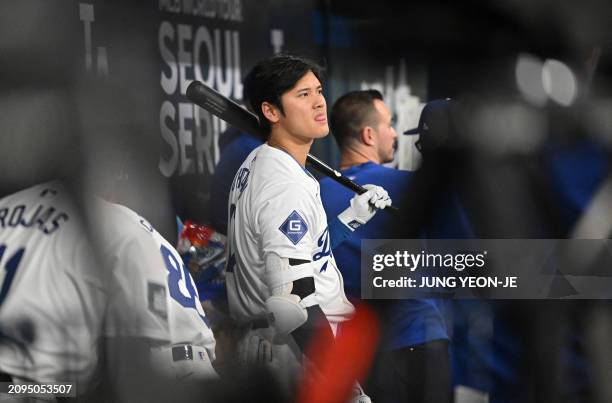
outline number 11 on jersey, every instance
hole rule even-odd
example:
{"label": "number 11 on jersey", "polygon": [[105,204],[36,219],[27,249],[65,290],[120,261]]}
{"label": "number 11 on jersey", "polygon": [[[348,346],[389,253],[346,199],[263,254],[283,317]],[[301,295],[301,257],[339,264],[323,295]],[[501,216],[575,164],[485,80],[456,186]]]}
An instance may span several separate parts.
{"label": "number 11 on jersey", "polygon": [[17,269],[25,251],[24,247],[19,249],[10,257],[6,259],[6,263],[4,263],[4,256],[8,246],[0,243],[0,264],[3,268],[0,274],[0,282],[1,286],[0,291],[0,305],[1,307],[7,295],[16,273]]}

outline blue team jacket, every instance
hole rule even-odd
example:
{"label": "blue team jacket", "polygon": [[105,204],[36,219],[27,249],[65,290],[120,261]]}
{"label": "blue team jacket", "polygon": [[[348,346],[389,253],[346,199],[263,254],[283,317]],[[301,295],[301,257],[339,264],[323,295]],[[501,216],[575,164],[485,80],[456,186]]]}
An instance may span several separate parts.
{"label": "blue team jacket", "polygon": [[[392,324],[383,337],[383,348],[389,350],[416,345],[439,339],[449,339],[440,301],[431,299],[397,300],[388,322]],[[392,224],[393,216],[380,211],[370,222],[359,228],[333,250],[334,257],[343,276],[346,293],[352,298],[360,298],[360,253],[361,239],[369,239],[388,238],[388,229]],[[412,173],[389,168],[369,162],[342,171],[343,174],[361,184],[376,184],[386,189],[396,205],[402,205],[401,200],[408,196],[408,187]],[[350,200],[355,194],[331,179],[325,178],[320,182],[322,203],[330,221],[349,206]]]}

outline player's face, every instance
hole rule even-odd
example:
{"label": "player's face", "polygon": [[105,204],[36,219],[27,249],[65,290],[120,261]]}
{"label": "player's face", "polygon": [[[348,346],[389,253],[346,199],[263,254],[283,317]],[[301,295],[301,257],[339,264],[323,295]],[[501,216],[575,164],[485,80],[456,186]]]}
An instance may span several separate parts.
{"label": "player's face", "polygon": [[281,96],[281,100],[284,112],[280,117],[279,124],[288,132],[295,136],[307,139],[315,139],[325,137],[329,132],[327,117],[326,101],[323,95],[322,85],[319,80],[312,72],[309,72],[298,81],[294,87]]}
{"label": "player's face", "polygon": [[378,113],[378,123],[376,130],[378,136],[377,141],[377,150],[380,163],[386,163],[391,162],[394,158],[395,146],[397,139],[397,134],[393,126],[393,118],[392,114],[382,100],[374,100],[374,106]]}

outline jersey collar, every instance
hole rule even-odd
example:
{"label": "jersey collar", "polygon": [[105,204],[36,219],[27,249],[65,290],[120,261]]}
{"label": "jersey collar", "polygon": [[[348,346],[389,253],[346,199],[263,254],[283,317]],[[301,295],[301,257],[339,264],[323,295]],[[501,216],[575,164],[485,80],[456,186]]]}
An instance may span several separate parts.
{"label": "jersey collar", "polygon": [[316,180],[312,174],[303,166],[289,153],[285,150],[281,148],[270,146],[266,141],[265,145],[270,148],[276,150],[281,151],[291,158],[307,175],[316,181]]}
{"label": "jersey collar", "polygon": [[367,162],[360,164],[352,166],[341,171],[346,175],[352,175],[364,169],[378,164],[375,163],[371,161],[367,161]]}

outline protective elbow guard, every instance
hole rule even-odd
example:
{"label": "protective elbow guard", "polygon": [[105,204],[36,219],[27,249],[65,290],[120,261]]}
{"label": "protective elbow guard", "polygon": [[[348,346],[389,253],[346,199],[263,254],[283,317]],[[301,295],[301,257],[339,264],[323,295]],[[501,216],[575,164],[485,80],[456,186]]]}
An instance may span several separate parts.
{"label": "protective elbow guard", "polygon": [[[281,257],[274,253],[269,253],[266,257],[266,282],[272,295],[265,302],[269,323],[280,335],[288,335],[307,321],[308,315],[306,308],[318,304],[314,291],[314,284],[313,273],[315,269],[313,262],[307,261],[294,266],[290,264],[290,259]],[[312,293],[306,296],[302,295],[309,290],[303,286],[308,279],[312,282]],[[296,283],[298,287],[294,290]]]}
{"label": "protective elbow guard", "polygon": [[268,319],[271,326],[281,335],[287,335],[304,324],[308,318],[308,314],[306,308],[316,304],[316,296],[312,294],[303,299],[294,294],[286,294],[272,296],[266,300],[265,305],[269,316]]}

